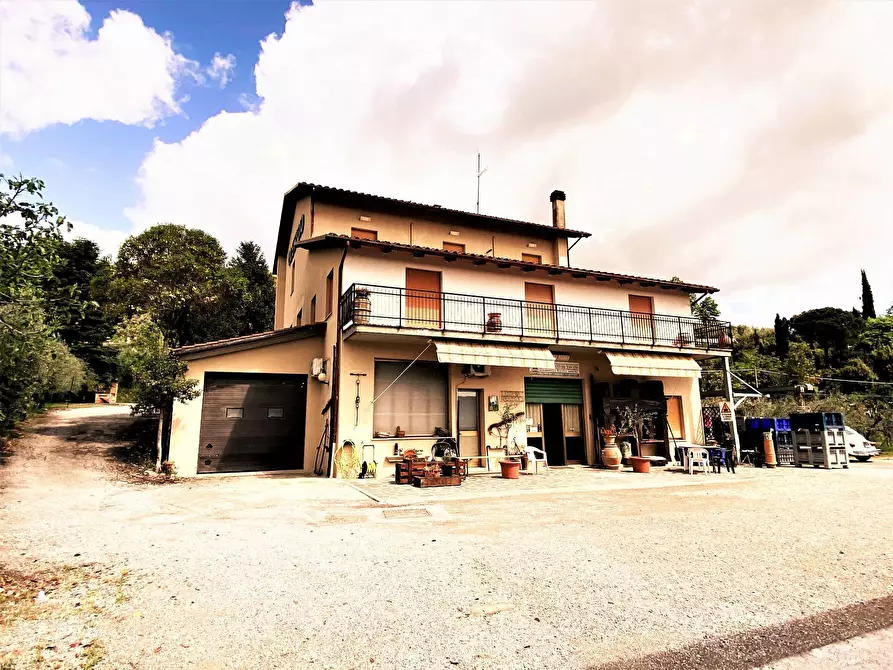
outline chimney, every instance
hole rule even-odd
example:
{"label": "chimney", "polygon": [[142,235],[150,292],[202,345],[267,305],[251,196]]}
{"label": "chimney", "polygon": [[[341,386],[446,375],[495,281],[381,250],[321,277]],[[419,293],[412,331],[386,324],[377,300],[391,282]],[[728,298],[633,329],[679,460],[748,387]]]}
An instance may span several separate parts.
{"label": "chimney", "polygon": [[553,227],[563,229],[566,227],[565,214],[565,202],[566,196],[564,192],[559,190],[554,190],[549,197],[552,204],[552,223]]}

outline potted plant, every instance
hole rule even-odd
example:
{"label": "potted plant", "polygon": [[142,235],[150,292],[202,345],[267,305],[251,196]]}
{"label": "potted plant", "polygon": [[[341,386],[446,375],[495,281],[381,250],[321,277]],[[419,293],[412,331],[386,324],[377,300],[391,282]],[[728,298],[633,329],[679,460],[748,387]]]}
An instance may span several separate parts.
{"label": "potted plant", "polygon": [[648,457],[632,456],[630,459],[634,473],[650,473],[650,460]]}
{"label": "potted plant", "polygon": [[501,313],[489,313],[488,318],[486,324],[486,331],[493,333],[498,333],[502,331],[502,326]]}
{"label": "potted plant", "polygon": [[620,467],[622,458],[620,450],[616,446],[616,439],[617,431],[614,425],[612,424],[602,429],[601,432],[605,445],[602,451],[602,463],[607,469],[618,470]]}
{"label": "potted plant", "polygon": [[454,470],[454,457],[448,453],[443,456],[441,465],[440,469],[442,477],[452,477]]}
{"label": "potted plant", "polygon": [[360,287],[355,289],[354,294],[354,312],[353,319],[355,324],[368,324],[371,316],[371,293],[368,288]]}
{"label": "potted plant", "polygon": [[[502,408],[500,414],[500,421],[488,426],[488,433],[499,437],[499,448],[506,450],[506,459],[499,461],[503,478],[518,480],[521,466],[520,455],[510,456],[508,452],[507,439],[514,425],[523,419],[525,412],[515,412],[515,404],[505,403]],[[518,450],[516,442],[514,447]]]}

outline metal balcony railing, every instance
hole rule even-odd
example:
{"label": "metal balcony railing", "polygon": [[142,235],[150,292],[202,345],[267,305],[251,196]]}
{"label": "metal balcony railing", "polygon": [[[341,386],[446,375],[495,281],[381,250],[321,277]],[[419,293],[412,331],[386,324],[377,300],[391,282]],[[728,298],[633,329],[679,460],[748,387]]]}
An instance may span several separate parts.
{"label": "metal balcony railing", "polygon": [[544,338],[558,340],[575,340],[593,343],[610,343],[676,347],[681,349],[730,350],[732,346],[731,323],[723,321],[671,315],[634,313],[628,311],[419,290],[354,283],[340,299],[340,317],[342,326],[366,325],[460,333]]}

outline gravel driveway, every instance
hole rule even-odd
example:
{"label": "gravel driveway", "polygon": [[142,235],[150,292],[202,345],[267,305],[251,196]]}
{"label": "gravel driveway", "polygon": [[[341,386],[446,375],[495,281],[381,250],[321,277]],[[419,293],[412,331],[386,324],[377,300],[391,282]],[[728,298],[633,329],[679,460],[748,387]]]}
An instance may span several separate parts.
{"label": "gravel driveway", "polygon": [[[54,412],[34,422],[0,472],[0,567],[15,573],[67,574],[29,616],[0,629],[0,667],[53,667],[51,662],[100,668],[429,668],[750,667],[832,641],[817,634],[836,630],[836,640],[893,624],[893,463],[853,464],[849,471],[775,470],[727,484],[533,495],[428,503],[422,508],[384,508],[345,483],[300,477],[215,477],[160,486],[121,482],[106,455],[117,428],[131,421],[124,408],[102,407]],[[723,650],[710,665],[696,664],[704,649]],[[795,629],[802,648],[784,636]]]}

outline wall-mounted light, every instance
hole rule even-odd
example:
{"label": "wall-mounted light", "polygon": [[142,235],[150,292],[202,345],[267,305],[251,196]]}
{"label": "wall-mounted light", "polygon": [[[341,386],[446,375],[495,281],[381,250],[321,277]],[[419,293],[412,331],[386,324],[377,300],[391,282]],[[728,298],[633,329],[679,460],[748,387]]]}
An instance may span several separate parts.
{"label": "wall-mounted light", "polygon": [[450,236],[459,236],[460,234],[460,232],[456,230],[450,230],[449,233]]}
{"label": "wall-mounted light", "polygon": [[530,241],[527,245],[528,248],[536,248],[538,244],[531,242]]}
{"label": "wall-mounted light", "polygon": [[369,216],[364,215],[360,215],[358,218],[359,221],[364,222],[369,222],[373,219]]}

